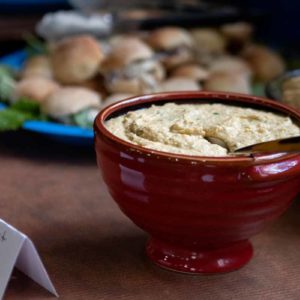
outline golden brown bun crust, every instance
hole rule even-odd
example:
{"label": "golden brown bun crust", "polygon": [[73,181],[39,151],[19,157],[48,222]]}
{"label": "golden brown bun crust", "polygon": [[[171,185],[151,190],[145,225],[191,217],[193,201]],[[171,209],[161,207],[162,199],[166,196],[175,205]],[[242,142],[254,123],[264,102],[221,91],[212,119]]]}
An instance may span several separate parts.
{"label": "golden brown bun crust", "polygon": [[167,70],[171,70],[181,65],[193,62],[195,60],[193,52],[190,49],[186,48],[184,49],[180,49],[182,50],[178,53],[169,55],[161,60],[163,64],[166,68]]}
{"label": "golden brown bun crust", "polygon": [[204,90],[215,91],[232,92],[250,94],[251,90],[249,78],[248,76],[244,76],[238,73],[218,72],[220,73],[213,73],[204,84]]}
{"label": "golden brown bun crust", "polygon": [[57,83],[50,79],[39,77],[28,77],[30,78],[25,78],[18,82],[15,88],[13,98],[14,100],[18,100],[21,96],[22,97],[28,98],[34,100],[39,103],[43,102],[45,99],[47,97],[52,93],[59,89],[59,85]]}
{"label": "golden brown bun crust", "polygon": [[143,92],[143,88],[142,87],[139,79],[137,78],[126,79],[122,78],[118,78],[110,82],[107,83],[107,88],[108,88],[110,92],[115,93],[135,94],[139,94]]}
{"label": "golden brown bun crust", "polygon": [[246,22],[238,22],[234,23],[231,23],[223,25],[220,29],[223,34],[227,40],[231,41],[237,41],[244,42],[248,41],[251,37],[253,32],[253,26],[250,24]]}
{"label": "golden brown bun crust", "polygon": [[261,81],[266,82],[270,80],[284,72],[285,68],[285,64],[282,58],[276,53],[270,49],[266,47],[258,45],[251,45],[244,51],[243,56],[251,67],[256,78]]}
{"label": "golden brown bun crust", "polygon": [[148,37],[147,41],[151,47],[152,47],[156,50],[168,50],[176,48],[182,46],[193,47],[193,42],[192,38],[187,30],[181,28],[175,27],[163,27],[165,28],[158,29],[151,32]]}
{"label": "golden brown bun crust", "polygon": [[194,80],[189,79],[184,77],[176,77],[168,79],[167,80],[163,82],[158,86],[156,91],[159,92],[188,91],[196,91],[201,89],[201,86]]}
{"label": "golden brown bun crust", "polygon": [[226,45],[226,42],[224,38],[217,30],[210,28],[197,28],[191,30],[191,34],[193,38],[198,51],[201,53],[206,54],[219,54],[224,53]]}
{"label": "golden brown bun crust", "polygon": [[207,79],[209,74],[209,73],[207,70],[200,66],[196,64],[186,64],[188,65],[184,65],[177,68],[171,73],[171,77],[183,77],[191,79],[198,81],[202,81]]}
{"label": "golden brown bun crust", "polygon": [[[129,78],[123,77],[117,77],[111,80],[107,80],[106,85],[107,89],[112,93],[119,93],[132,94],[137,95],[135,94],[149,93],[155,91],[156,87],[165,77],[165,71],[160,63],[156,62],[153,66],[152,72],[148,73],[141,72],[140,76],[136,77]],[[147,83],[147,79],[151,78],[152,85]]]}
{"label": "golden brown bun crust", "polygon": [[292,77],[286,80],[282,83],[282,88],[283,90],[290,89],[300,89],[300,76],[296,76],[298,77]]}
{"label": "golden brown bun crust", "polygon": [[58,43],[52,51],[51,54],[51,60],[54,76],[59,82],[66,84],[80,83],[93,77],[98,71],[100,64],[104,58],[104,55],[98,42],[93,37],[85,35],[67,38]]}
{"label": "golden brown bun crust", "polygon": [[57,90],[45,99],[41,107],[43,112],[48,115],[54,118],[73,114],[90,107],[100,107],[101,103],[100,95],[95,92],[85,88],[81,87],[65,87]]}
{"label": "golden brown bun crust", "polygon": [[50,79],[53,78],[53,74],[51,65],[49,57],[45,55],[38,55],[28,59],[25,64],[25,66],[21,73],[21,77],[24,78],[36,76],[34,77],[41,77]]}
{"label": "golden brown bun crust", "polygon": [[85,81],[75,86],[83,87],[89,89],[98,93],[103,97],[106,97],[108,93],[108,92],[105,86],[104,78],[100,75],[97,76],[91,79]]}
{"label": "golden brown bun crust", "polygon": [[300,109],[300,89],[293,89],[291,90],[284,90],[283,93],[283,102],[296,108]]}
{"label": "golden brown bun crust", "polygon": [[102,107],[105,107],[109,105],[119,101],[122,100],[129,98],[134,96],[134,94],[122,93],[114,93],[116,94],[112,94],[105,99]]}
{"label": "golden brown bun crust", "polygon": [[113,45],[110,53],[104,61],[101,66],[100,70],[102,73],[109,72],[113,70],[117,70],[122,68],[136,61],[141,60],[149,59],[153,56],[153,52],[150,47],[141,40],[133,37],[128,37],[130,38],[124,39],[125,38],[120,39],[116,42]]}
{"label": "golden brown bun crust", "polygon": [[233,56],[222,56],[217,59],[216,59],[209,65],[209,69],[211,73],[220,73],[218,72],[227,73],[238,73],[247,76],[251,76],[252,72],[251,68],[246,61],[240,58]]}

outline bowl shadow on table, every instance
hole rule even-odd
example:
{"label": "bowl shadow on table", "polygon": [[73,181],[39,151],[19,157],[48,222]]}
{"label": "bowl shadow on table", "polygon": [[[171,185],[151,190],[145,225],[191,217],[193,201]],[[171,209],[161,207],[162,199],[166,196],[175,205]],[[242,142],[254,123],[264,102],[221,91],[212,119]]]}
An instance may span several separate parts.
{"label": "bowl shadow on table", "polygon": [[[45,241],[48,246],[41,252],[47,266],[52,266],[48,270],[61,297],[71,299],[70,292],[74,296],[86,293],[87,299],[95,299],[102,295],[106,297],[100,299],[117,299],[121,297],[131,299],[150,299],[155,294],[157,299],[185,299],[187,289],[199,290],[204,299],[212,299],[211,292],[215,296],[216,286],[219,288],[217,294],[221,297],[224,293],[228,296],[223,299],[228,299],[236,294],[236,286],[240,285],[242,291],[244,287],[246,292],[239,292],[240,296],[244,295],[246,299],[254,299],[255,295],[248,297],[249,290],[261,296],[258,287],[267,290],[271,288],[270,283],[276,292],[276,282],[263,281],[261,277],[267,277],[271,265],[277,262],[265,261],[265,255],[269,250],[274,253],[274,237],[282,244],[287,244],[281,239],[289,233],[289,237],[300,237],[299,227],[300,196],[287,213],[270,227],[265,234],[258,235],[253,242],[258,248],[252,261],[242,269],[231,273],[209,276],[190,276],[161,269],[148,260],[145,254],[144,246],[148,236],[129,222],[126,226],[123,222],[113,221],[106,221],[108,228],[97,223],[69,224],[63,224],[64,230],[59,234],[59,239]],[[11,284],[9,291],[13,295],[12,290],[17,288],[19,296],[24,292],[31,295],[30,299],[51,296],[28,279],[24,280],[24,275],[18,274],[23,279]],[[294,247],[292,243],[288,246],[280,246],[286,248]],[[195,295],[189,299],[199,299]],[[158,292],[153,291],[153,286]],[[295,254],[299,250],[295,249]],[[256,275],[261,272],[261,276]]]}
{"label": "bowl shadow on table", "polygon": [[[144,292],[151,294],[149,281],[159,285],[163,288],[173,287],[174,283],[184,286],[187,284],[197,284],[209,283],[221,284],[227,282],[231,277],[235,278],[240,271],[224,274],[202,276],[179,273],[160,268],[148,259],[145,252],[145,245],[148,238],[146,234],[139,230],[130,234],[119,234],[95,238],[83,238],[75,240],[65,240],[60,243],[56,243],[51,249],[51,255],[55,258],[57,267],[57,272],[63,272],[65,277],[71,278],[73,288],[80,287],[83,283],[86,289],[92,289],[99,294],[106,290],[114,291],[125,295],[134,291],[128,288],[136,288],[138,284],[145,287]],[[149,291],[145,290],[149,285]],[[80,269],[80,273],[75,271]],[[115,295],[116,297],[121,295]]]}
{"label": "bowl shadow on table", "polygon": [[[91,229],[91,237],[86,232],[84,235],[76,234],[76,238],[67,236],[59,242],[55,241],[49,252],[55,261],[57,274],[62,273],[64,277],[69,277],[74,289],[79,289],[82,284],[89,290],[93,290],[100,295],[102,293],[116,293],[112,299],[117,299],[120,292],[124,297],[126,294],[139,293],[135,290],[139,284],[146,296],[152,295],[151,287],[156,286],[158,290],[166,291],[174,288],[174,282],[179,290],[186,291],[186,285],[200,288],[203,295],[209,294],[217,283],[219,291],[234,292],[235,286],[239,284],[246,288],[254,291],[260,284],[261,276],[267,276],[269,271],[274,269],[275,261],[265,261],[266,253],[271,252],[273,256],[282,255],[293,247],[293,243],[287,246],[287,235],[294,240],[300,236],[299,225],[300,202],[299,196],[297,201],[292,205],[288,213],[267,229],[265,234],[258,235],[253,241],[257,249],[253,260],[243,268],[234,272],[217,275],[201,276],[194,276],[168,271],[160,268],[153,264],[145,255],[144,247],[147,240],[147,235],[138,229],[127,231],[126,226],[118,232],[109,234],[105,233],[105,227],[99,234],[99,239],[96,235],[96,224]],[[58,284],[62,284],[61,289],[63,297],[64,283],[58,280],[59,275],[56,276]],[[281,243],[280,250],[274,250],[275,243]],[[166,299],[171,299],[172,291],[167,295]],[[265,284],[272,284],[266,280]],[[276,282],[273,286],[276,290]]]}
{"label": "bowl shadow on table", "polygon": [[41,135],[34,133],[24,131],[0,132],[0,155],[2,156],[22,158],[44,162],[60,163],[61,162],[73,164],[86,164],[88,165],[96,163],[94,147],[93,145],[75,145],[57,141]]}

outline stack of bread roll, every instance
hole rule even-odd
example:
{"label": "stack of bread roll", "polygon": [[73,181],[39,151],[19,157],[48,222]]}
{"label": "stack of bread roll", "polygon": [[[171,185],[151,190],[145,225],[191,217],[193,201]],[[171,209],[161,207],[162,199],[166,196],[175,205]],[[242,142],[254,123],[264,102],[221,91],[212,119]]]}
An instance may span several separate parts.
{"label": "stack of bread roll", "polygon": [[156,92],[161,92],[206,90],[245,93],[251,93],[251,86],[254,80],[266,82],[283,72],[285,67],[284,63],[280,56],[265,46],[255,44],[252,40],[252,25],[245,23],[225,24],[219,28],[196,28],[189,30],[177,27],[166,27],[157,29],[150,32],[119,35],[111,38],[105,42],[96,40],[93,36],[83,35],[67,38],[48,46],[49,54],[36,56],[28,59],[20,75],[20,80],[15,87],[12,102],[22,97],[27,97],[40,103],[43,112],[53,118],[64,122],[68,116],[86,109],[90,109],[94,112],[98,111],[104,106],[132,96]]}
{"label": "stack of bread roll", "polygon": [[285,80],[282,85],[283,95],[283,102],[294,107],[298,109],[300,109],[300,76],[296,76]]}

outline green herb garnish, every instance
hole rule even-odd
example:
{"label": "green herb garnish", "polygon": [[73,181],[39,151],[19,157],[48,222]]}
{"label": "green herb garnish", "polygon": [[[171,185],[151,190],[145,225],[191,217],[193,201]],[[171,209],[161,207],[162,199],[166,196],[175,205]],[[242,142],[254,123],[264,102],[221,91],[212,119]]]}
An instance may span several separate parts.
{"label": "green herb garnish", "polygon": [[73,123],[81,127],[86,128],[92,128],[93,126],[94,119],[92,115],[91,117],[90,110],[91,109],[87,109],[73,115]]}
{"label": "green herb garnish", "polygon": [[30,120],[46,120],[45,116],[41,114],[39,104],[29,99],[21,99],[15,103],[11,106],[0,111],[0,131],[16,130],[22,127],[23,123]]}
{"label": "green herb garnish", "polygon": [[45,42],[33,35],[27,34],[24,38],[26,42],[27,46],[26,47],[26,51],[29,57],[40,55],[47,54],[48,52],[47,46]]}
{"label": "green herb garnish", "polygon": [[13,103],[10,107],[10,109],[25,113],[27,113],[31,115],[38,116],[40,115],[40,108],[39,104],[35,101],[25,98],[20,98],[17,102]]}
{"label": "green herb garnish", "polygon": [[15,74],[13,70],[4,65],[0,65],[0,101],[7,102],[11,99],[14,88],[16,83],[14,77],[15,79]]}

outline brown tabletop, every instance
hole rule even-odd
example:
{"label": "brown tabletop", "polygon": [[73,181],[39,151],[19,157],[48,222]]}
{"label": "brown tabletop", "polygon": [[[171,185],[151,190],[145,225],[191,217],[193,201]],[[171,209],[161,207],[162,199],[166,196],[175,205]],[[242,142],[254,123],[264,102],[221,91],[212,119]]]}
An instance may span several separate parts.
{"label": "brown tabletop", "polygon": [[[108,194],[96,167],[93,149],[88,149],[63,145],[24,132],[0,134],[0,196],[1,218],[12,224],[32,238],[62,299],[156,299],[273,299],[300,299],[300,201],[294,203],[287,213],[261,234],[252,239],[256,251],[253,260],[241,270],[226,274],[210,276],[193,276],[179,274],[163,270],[149,262],[144,253],[144,245],[147,238],[146,234],[133,225],[121,212]],[[51,299],[51,295],[20,273],[16,272],[9,285],[5,299]]]}

